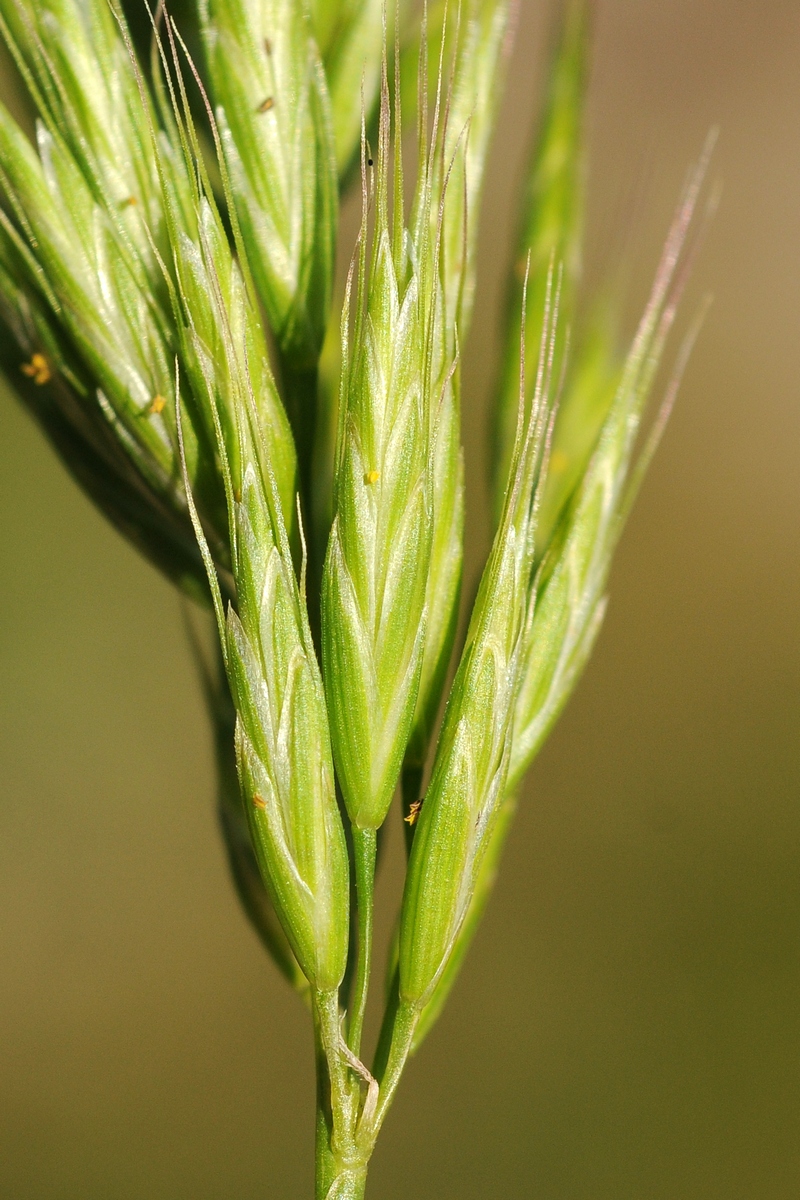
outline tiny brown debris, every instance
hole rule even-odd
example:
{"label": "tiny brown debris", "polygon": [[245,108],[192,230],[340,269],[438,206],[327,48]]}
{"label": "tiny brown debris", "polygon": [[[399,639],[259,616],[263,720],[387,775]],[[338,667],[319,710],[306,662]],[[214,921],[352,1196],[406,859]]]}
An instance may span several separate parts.
{"label": "tiny brown debris", "polygon": [[270,111],[274,106],[275,102],[273,97],[269,96],[257,107],[256,112],[262,114]]}
{"label": "tiny brown debris", "polygon": [[271,40],[267,36],[264,39],[264,50],[268,57],[272,57],[272,51],[273,49]]}
{"label": "tiny brown debris", "polygon": [[254,807],[262,811],[266,811],[266,801],[257,793],[253,795],[252,802]]}
{"label": "tiny brown debris", "polygon": [[30,362],[21,364],[21,372],[33,380],[34,384],[41,386],[46,384],[52,379],[52,373],[49,365],[43,354],[38,352],[33,354]]}

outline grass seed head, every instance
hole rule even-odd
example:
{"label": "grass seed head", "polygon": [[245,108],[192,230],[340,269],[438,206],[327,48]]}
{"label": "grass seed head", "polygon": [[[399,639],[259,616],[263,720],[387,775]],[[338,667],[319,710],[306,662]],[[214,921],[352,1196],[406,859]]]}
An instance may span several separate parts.
{"label": "grass seed head", "polygon": [[[405,1061],[441,1012],[490,894],[521,778],[575,685],[601,627],[610,564],[628,510],[663,428],[683,363],[638,458],[637,439],[686,272],[684,247],[704,168],[691,176],[644,316],[627,358],[618,354],[611,304],[599,302],[569,357],[583,224],[583,132],[591,0],[566,2],[521,220],[519,259],[510,281],[508,336],[496,407],[493,477],[497,529],[446,706],[426,795],[419,794],[456,633],[463,553],[464,471],[460,442],[461,356],[473,310],[478,215],[515,0],[452,0],[416,6],[388,0],[199,0],[208,82],[191,59],[167,8],[153,13],[151,72],[142,71],[117,0],[0,0],[0,28],[39,113],[35,147],[0,106],[0,365],[75,476],[121,530],[181,586],[211,594],[222,649],[219,677],[208,693],[220,747],[221,821],[236,887],[263,941],[296,990],[312,994],[324,1093],[320,1193],[331,1196],[359,1180]],[[374,1077],[359,1059],[369,973],[376,838],[402,770],[411,848],[398,933],[392,953],[393,989]],[[318,380],[335,376],[329,326],[338,204],[361,148],[362,223],[343,305],[337,436],[332,405],[315,431]],[[417,180],[406,212],[401,117],[417,101]],[[351,824],[359,939],[351,948],[346,820]],[[527,379],[523,363],[539,349],[539,370]],[[313,527],[308,565],[301,508]]]}

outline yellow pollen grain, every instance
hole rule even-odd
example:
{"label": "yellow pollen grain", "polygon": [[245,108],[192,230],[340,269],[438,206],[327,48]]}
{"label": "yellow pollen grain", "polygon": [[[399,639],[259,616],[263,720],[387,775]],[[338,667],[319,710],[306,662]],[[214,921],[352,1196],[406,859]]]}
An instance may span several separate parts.
{"label": "yellow pollen grain", "polygon": [[373,469],[368,472],[364,477],[365,484],[372,485],[376,483],[380,478],[380,472]]}
{"label": "yellow pollen grain", "polygon": [[408,815],[404,819],[405,823],[407,823],[412,827],[417,821],[422,804],[422,800],[417,800],[411,804]]}
{"label": "yellow pollen grain", "polygon": [[271,110],[274,106],[275,102],[273,97],[269,96],[257,107],[256,112],[262,114]]}
{"label": "yellow pollen grain", "polygon": [[33,380],[36,385],[40,386],[44,385],[50,381],[52,377],[52,373],[49,365],[43,354],[37,352],[33,354],[30,363],[26,363],[22,364],[21,369],[22,373]]}
{"label": "yellow pollen grain", "polygon": [[120,205],[120,208],[124,209],[128,207],[136,207],[138,204],[137,198],[132,195],[123,200]]}
{"label": "yellow pollen grain", "polygon": [[166,406],[166,400],[161,394],[157,394],[153,399],[147,411],[151,415],[157,415],[161,413]]}

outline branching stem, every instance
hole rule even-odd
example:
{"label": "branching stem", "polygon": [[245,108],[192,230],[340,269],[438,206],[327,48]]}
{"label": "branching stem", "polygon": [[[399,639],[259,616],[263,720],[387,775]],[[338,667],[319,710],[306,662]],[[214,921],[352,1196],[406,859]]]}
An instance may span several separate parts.
{"label": "branching stem", "polygon": [[394,1015],[391,1038],[386,1065],[380,1080],[380,1090],[377,1108],[372,1128],[372,1141],[376,1138],[390,1106],[412,1048],[414,1034],[420,1015],[418,1008],[400,1000],[397,1003]]}
{"label": "branching stem", "polygon": [[315,994],[315,1018],[317,1085],[316,1142],[316,1200],[363,1200],[368,1164],[373,1142],[364,1148],[357,1143],[355,1136],[358,1090],[352,1086],[341,1033],[338,997],[334,991]]}

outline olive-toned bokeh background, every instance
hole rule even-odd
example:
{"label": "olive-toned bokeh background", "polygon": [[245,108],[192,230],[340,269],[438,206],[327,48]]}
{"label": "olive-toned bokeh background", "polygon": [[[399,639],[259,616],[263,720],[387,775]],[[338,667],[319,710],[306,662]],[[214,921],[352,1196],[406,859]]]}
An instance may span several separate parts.
{"label": "olive-toned bokeh background", "polygon": [[[677,191],[711,124],[722,128],[714,170],[725,190],[686,304],[690,314],[708,289],[716,296],[671,424],[617,557],[608,623],[579,691],[533,771],[494,903],[449,1009],[407,1077],[376,1154],[370,1189],[375,1198],[505,1197],[538,1200],[794,1200],[800,1192],[800,4],[789,0],[601,0],[591,107],[590,276],[601,279],[635,219],[630,318],[642,303]],[[75,489],[24,414],[3,394],[0,424],[0,1195],[14,1200],[291,1200],[312,1194],[312,1076],[307,1017],[262,954],[234,901],[215,827],[209,736],[174,594],[107,526]],[[466,443],[472,478],[482,478],[484,403],[495,351],[495,308],[522,155],[533,121],[549,9],[526,0],[487,192],[480,301],[466,367]],[[486,532],[481,487],[470,498],[470,553],[475,563]],[[388,907],[399,875],[390,861],[380,888]]]}

